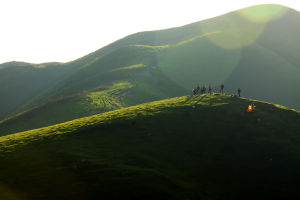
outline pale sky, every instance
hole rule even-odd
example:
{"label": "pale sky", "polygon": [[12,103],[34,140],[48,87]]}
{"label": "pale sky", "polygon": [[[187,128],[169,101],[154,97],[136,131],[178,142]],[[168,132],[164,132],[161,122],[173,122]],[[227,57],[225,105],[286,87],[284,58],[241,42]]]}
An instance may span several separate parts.
{"label": "pale sky", "polygon": [[118,0],[0,0],[0,63],[11,61],[21,61],[35,63],[50,62],[54,61],[63,62],[67,62],[79,58],[123,37],[137,32],[170,28],[183,25],[224,14],[228,12],[249,6],[259,4],[272,3],[284,5],[300,11],[300,0],[205,0],[183,0],[179,1],[175,0]]}

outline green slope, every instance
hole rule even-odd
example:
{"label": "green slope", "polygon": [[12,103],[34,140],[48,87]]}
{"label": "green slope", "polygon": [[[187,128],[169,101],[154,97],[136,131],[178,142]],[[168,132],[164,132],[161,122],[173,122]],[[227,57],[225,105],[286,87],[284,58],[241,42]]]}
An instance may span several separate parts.
{"label": "green slope", "polygon": [[[210,82],[219,84],[227,79],[230,74],[234,72],[236,68],[241,66],[240,62],[244,50],[249,46],[257,44],[268,50],[275,51],[277,55],[270,57],[262,55],[265,61],[279,57],[279,59],[284,59],[292,64],[295,68],[299,68],[298,47],[299,41],[297,36],[300,32],[299,25],[300,16],[298,12],[279,5],[261,5],[240,10],[210,19],[198,22],[181,27],[163,30],[137,33],[122,39],[83,58],[90,61],[68,79],[62,82],[61,85],[53,89],[53,93],[57,92],[62,94],[66,92],[72,92],[81,89],[77,86],[80,82],[80,87],[91,87],[87,84],[95,84],[94,80],[86,81],[82,83],[80,79],[88,80],[90,76],[101,78],[99,74],[104,72],[106,69],[142,63],[158,66],[165,75],[180,86],[190,90],[193,84]],[[256,15],[260,16],[261,12],[268,13],[255,20],[249,19],[249,15]],[[296,39],[289,39],[289,43],[285,38],[289,36]],[[133,47],[140,47],[149,48],[143,50]],[[264,94],[267,99],[273,94]],[[251,59],[255,60],[256,56],[250,55]],[[259,67],[264,67],[262,62]],[[287,23],[287,21],[292,21],[292,23]],[[298,71],[297,75],[300,76]]]}
{"label": "green slope", "polygon": [[245,88],[248,97],[257,98],[270,102],[284,102],[291,107],[296,108],[298,111],[300,108],[298,102],[300,102],[299,84],[300,76],[300,67],[294,65],[283,57],[279,55],[275,52],[258,44],[253,44],[244,49],[241,57],[239,63],[240,64],[225,81],[225,85],[229,88],[234,89],[238,87]]}
{"label": "green slope", "polygon": [[29,108],[25,106],[35,97],[35,96],[51,87],[54,83],[62,78],[66,74],[70,72],[70,69],[65,67],[63,64],[55,63],[33,64],[17,62],[9,62],[11,63],[0,64],[0,97],[1,95],[0,102],[0,120],[4,119],[9,116]]}
{"label": "green slope", "polygon": [[90,91],[87,91],[70,96],[53,100],[52,102],[48,102],[40,106],[39,106],[8,119],[1,123],[0,130],[1,135],[23,131],[59,123],[82,117],[100,113],[124,107],[123,98],[132,86],[132,84],[125,82],[120,82],[112,85],[108,85],[102,88],[96,88]]}
{"label": "green slope", "polygon": [[[298,188],[299,184],[300,151],[299,147],[300,113],[281,106],[243,98],[232,97],[228,95],[197,95],[195,96],[186,96],[149,103],[95,115],[48,127],[0,137],[0,155],[1,159],[0,168],[0,198],[11,199],[163,199],[295,199],[299,198]],[[249,103],[255,103],[257,107],[255,114],[245,112]]]}
{"label": "green slope", "polygon": [[[62,65],[63,67],[53,72],[53,76],[45,70],[40,74],[32,74],[24,81],[17,81],[23,79],[22,71],[16,72],[11,71],[4,74],[6,78],[1,81],[1,85],[6,85],[5,91],[0,91],[0,95],[4,97],[0,103],[0,107],[3,111],[2,120],[10,116],[10,119],[15,119],[16,125],[12,125],[11,120],[5,121],[0,124],[0,131],[10,133],[14,130],[27,130],[89,115],[106,110],[98,107],[92,112],[78,106],[78,95],[98,88],[102,88],[117,82],[128,82],[133,85],[122,98],[121,103],[123,107],[186,94],[198,84],[213,84],[216,91],[221,83],[225,83],[225,91],[229,93],[235,93],[237,88],[242,88],[242,95],[283,105],[300,110],[300,91],[300,59],[298,55],[300,43],[298,36],[300,32],[300,17],[299,12],[279,5],[261,5],[232,12],[225,15],[183,26],[170,29],[137,33],[124,38],[77,60]],[[70,99],[67,107],[76,107],[76,111],[66,112],[61,102],[56,99]],[[21,87],[17,88],[13,84],[28,86],[24,92]],[[26,115],[21,114],[14,116],[17,112],[25,111]],[[11,78],[15,74],[19,74],[16,79]],[[54,118],[52,110],[55,111],[55,116],[63,116]],[[31,119],[27,119],[28,115],[35,116]],[[89,105],[88,100],[81,105]],[[0,77],[3,72],[5,68],[0,71]],[[37,120],[39,115],[43,121]],[[70,96],[75,98],[71,101]],[[37,79],[32,77],[42,77]],[[44,105],[50,102],[48,106]]]}
{"label": "green slope", "polygon": [[[179,86],[171,80],[166,77],[156,66],[154,57],[157,49],[141,46],[129,46],[117,50],[108,55],[96,60],[92,63],[79,69],[78,72],[74,73],[54,90],[50,93],[52,97],[46,97],[51,100],[41,104],[41,105],[0,122],[0,135],[2,135],[18,131],[22,131],[58,123],[118,108],[121,106],[111,106],[110,109],[104,108],[100,105],[91,107],[90,97],[86,97],[87,93],[119,82],[130,84],[130,88],[122,93],[107,96],[107,101],[115,102],[114,98],[118,98],[118,104],[125,106],[129,106],[161,99],[177,96],[186,93],[186,90]],[[101,92],[97,94],[101,99]],[[109,88],[106,92],[110,93]]]}
{"label": "green slope", "polygon": [[[153,46],[158,48],[150,48],[155,52],[143,54],[134,55],[134,57],[147,62],[156,67],[170,80],[175,84],[188,90],[197,84],[206,84],[210,83],[217,84],[228,81],[229,87],[226,89],[233,90],[243,86],[244,91],[249,91],[249,93],[243,93],[247,96],[271,101],[295,108],[299,110],[300,95],[299,91],[300,79],[300,59],[298,55],[299,51],[300,41],[298,36],[300,33],[300,17],[299,12],[279,5],[261,5],[243,9],[210,19],[198,22],[188,25],[171,29],[134,34],[114,43],[110,46],[116,46],[102,55],[101,58],[110,57],[127,64],[127,60],[132,60],[131,56],[123,57],[124,53],[114,52],[121,47],[137,44],[135,45]],[[248,71],[252,71],[255,75],[259,75],[258,79],[270,85],[276,85],[276,90],[284,93],[279,99],[274,98],[274,92],[268,89],[262,90],[257,90],[255,94],[251,91],[256,81],[252,79],[240,80],[230,75],[241,72],[243,76],[248,76]],[[280,68],[280,70],[271,70],[266,73],[261,74],[261,69],[265,71],[271,68],[265,64]],[[69,80],[60,86],[71,85],[79,78],[74,78],[72,82]],[[89,55],[94,57],[109,47],[107,47]],[[249,48],[252,48],[253,52],[260,52],[260,54],[247,53]],[[87,79],[92,74],[86,66]],[[103,65],[95,63],[99,71]],[[271,77],[277,77],[277,80],[270,78]],[[142,62],[131,63],[133,64],[144,63]],[[277,82],[283,82],[282,86]],[[81,70],[77,76],[81,75]],[[290,73],[293,77],[289,78]],[[261,62],[254,62],[257,60]]]}

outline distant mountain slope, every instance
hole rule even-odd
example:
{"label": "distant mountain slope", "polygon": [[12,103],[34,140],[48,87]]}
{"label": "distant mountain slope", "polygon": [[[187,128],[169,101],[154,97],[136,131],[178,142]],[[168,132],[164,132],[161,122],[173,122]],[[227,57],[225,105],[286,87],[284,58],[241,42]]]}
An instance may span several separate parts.
{"label": "distant mountain slope", "polygon": [[[123,98],[123,105],[127,106],[186,94],[198,84],[202,85],[212,83],[217,91],[220,84],[225,82],[225,91],[229,93],[235,93],[238,87],[242,88],[242,95],[284,105],[300,110],[300,59],[299,55],[300,40],[298,36],[300,32],[300,15],[297,11],[278,5],[261,5],[243,9],[210,19],[180,27],[164,30],[143,32],[134,34],[117,41],[99,50],[79,59],[65,64],[48,77],[48,69],[43,71],[42,75],[34,75],[19,84],[28,86],[26,91],[20,93],[21,87],[17,88],[13,85],[23,78],[21,77],[11,79],[9,74],[22,74],[22,72],[7,72],[1,84],[6,85],[6,91],[0,91],[0,95],[6,97],[0,104],[0,108],[6,111],[0,116],[0,120],[9,117],[13,117],[16,113],[44,105],[49,102],[71,96],[118,82],[128,82],[133,85],[129,92]],[[83,111],[81,117],[91,114]],[[48,122],[52,120],[50,114],[48,118],[44,115]],[[38,89],[34,89],[39,85],[46,85]],[[75,115],[70,113],[66,120]],[[53,110],[58,110],[59,104],[56,109],[52,103]],[[135,68],[129,66],[144,66]],[[44,77],[39,79],[32,77]],[[114,70],[120,68],[124,70]],[[4,73],[3,68],[0,73]],[[48,68],[54,70],[54,67]]]}
{"label": "distant mountain slope", "polygon": [[[33,199],[176,199],[298,199],[300,157],[299,152],[300,113],[280,106],[243,98],[232,97],[228,95],[210,95],[185,96],[148,103],[91,116],[56,125],[0,137],[0,191],[0,198]],[[256,113],[247,113],[246,109],[249,103],[256,103]]]}
{"label": "distant mountain slope", "polygon": [[1,123],[0,130],[1,135],[23,131],[50,125],[67,121],[78,118],[112,110],[121,108],[125,106],[123,100],[123,98],[128,92],[132,86],[132,84],[125,82],[121,82],[113,85],[108,85],[102,88],[95,88],[94,90],[76,94],[71,96],[66,96],[62,98],[57,99],[39,106],[8,119]]}
{"label": "distant mountain slope", "polygon": [[[131,85],[130,89],[120,96],[116,95],[116,98],[121,98],[120,104],[124,106],[128,106],[161,99],[171,97],[178,96],[187,92],[186,90],[167,78],[158,68],[155,64],[155,59],[152,59],[155,54],[156,50],[154,49],[142,46],[127,46],[119,49],[81,68],[69,75],[67,79],[61,80],[52,91],[44,91],[52,96],[45,98],[51,100],[17,115],[6,120],[0,123],[0,135],[17,131],[22,131],[62,122],[106,111],[108,111],[99,104],[90,110],[85,106],[90,104],[89,98],[83,98],[79,95],[87,91],[96,90],[101,88],[121,82],[126,82]],[[113,106],[111,109],[118,108]],[[114,101],[112,98],[108,101]]]}
{"label": "distant mountain slope", "polygon": [[34,64],[18,62],[12,62],[6,63],[0,65],[0,97],[0,120],[5,118],[10,115],[15,114],[27,108],[26,106],[35,96],[49,88],[62,77],[70,71],[61,64],[56,63]]}
{"label": "distant mountain slope", "polygon": [[300,106],[298,102],[300,102],[300,94],[299,89],[300,85],[300,67],[294,65],[283,57],[271,50],[257,44],[253,44],[243,49],[243,53],[239,62],[239,65],[225,81],[225,85],[230,88],[235,88],[239,82],[238,87],[246,89],[245,94],[248,97],[256,98],[270,102],[285,102],[285,104],[297,109],[300,110]]}

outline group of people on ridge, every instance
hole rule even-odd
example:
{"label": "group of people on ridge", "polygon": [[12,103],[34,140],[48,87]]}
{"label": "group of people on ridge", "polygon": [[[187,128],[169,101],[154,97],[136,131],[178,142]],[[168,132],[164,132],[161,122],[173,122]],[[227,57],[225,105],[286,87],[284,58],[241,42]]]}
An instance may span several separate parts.
{"label": "group of people on ridge", "polygon": [[[205,94],[206,92],[206,88],[207,87],[203,86],[200,88],[199,84],[196,88],[192,89],[192,91],[194,95],[199,94]],[[224,85],[223,82],[220,86],[220,93],[222,93],[223,95],[224,91]],[[212,93],[212,86],[210,83],[208,87],[208,91],[211,95]],[[241,95],[241,90],[239,87],[237,91],[238,93],[239,98]]]}
{"label": "group of people on ridge", "polygon": [[[200,88],[199,84],[197,87],[192,90],[192,91],[194,94],[194,95],[198,94],[202,94],[206,93],[206,88],[207,87],[203,86]],[[211,95],[212,91],[212,86],[210,83],[208,87],[208,91]]]}

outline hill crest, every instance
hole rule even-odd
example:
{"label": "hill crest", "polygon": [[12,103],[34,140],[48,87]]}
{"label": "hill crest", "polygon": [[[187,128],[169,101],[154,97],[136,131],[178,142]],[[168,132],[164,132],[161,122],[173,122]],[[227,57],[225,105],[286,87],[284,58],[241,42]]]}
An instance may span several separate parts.
{"label": "hill crest", "polygon": [[[299,155],[300,149],[299,145],[300,113],[283,107],[245,98],[240,98],[228,95],[206,95],[185,96],[143,104],[79,119],[56,125],[0,137],[0,165],[1,171],[0,199],[7,199],[7,195],[20,198],[24,196],[28,199],[72,199],[76,200],[89,199],[143,199],[147,200],[156,199],[172,199],[176,200],[189,199],[224,199],[222,198],[251,200],[256,199],[300,199],[298,190],[300,160]],[[250,103],[257,105],[255,113],[245,112]]]}
{"label": "hill crest", "polygon": [[248,105],[254,103],[258,106],[255,115],[257,119],[263,120],[264,113],[268,113],[270,115],[278,115],[274,112],[292,112],[299,122],[300,118],[300,112],[280,105],[244,98],[239,98],[231,95],[213,94],[214,95],[207,94],[201,95],[185,96],[162,100],[138,105],[111,111],[62,123],[45,127],[22,132],[0,137],[0,146],[5,147],[16,146],[19,144],[26,144],[26,141],[42,139],[44,137],[54,136],[56,135],[72,133],[76,133],[82,130],[107,124],[115,123],[121,120],[129,121],[152,116],[171,113],[170,111],[175,110],[180,108],[197,111],[201,112],[202,109],[206,110],[211,108],[213,113],[217,112],[220,118],[222,114],[221,110],[225,111],[226,113],[230,115],[230,113],[244,117],[249,115],[250,117],[252,113],[246,113]]}

